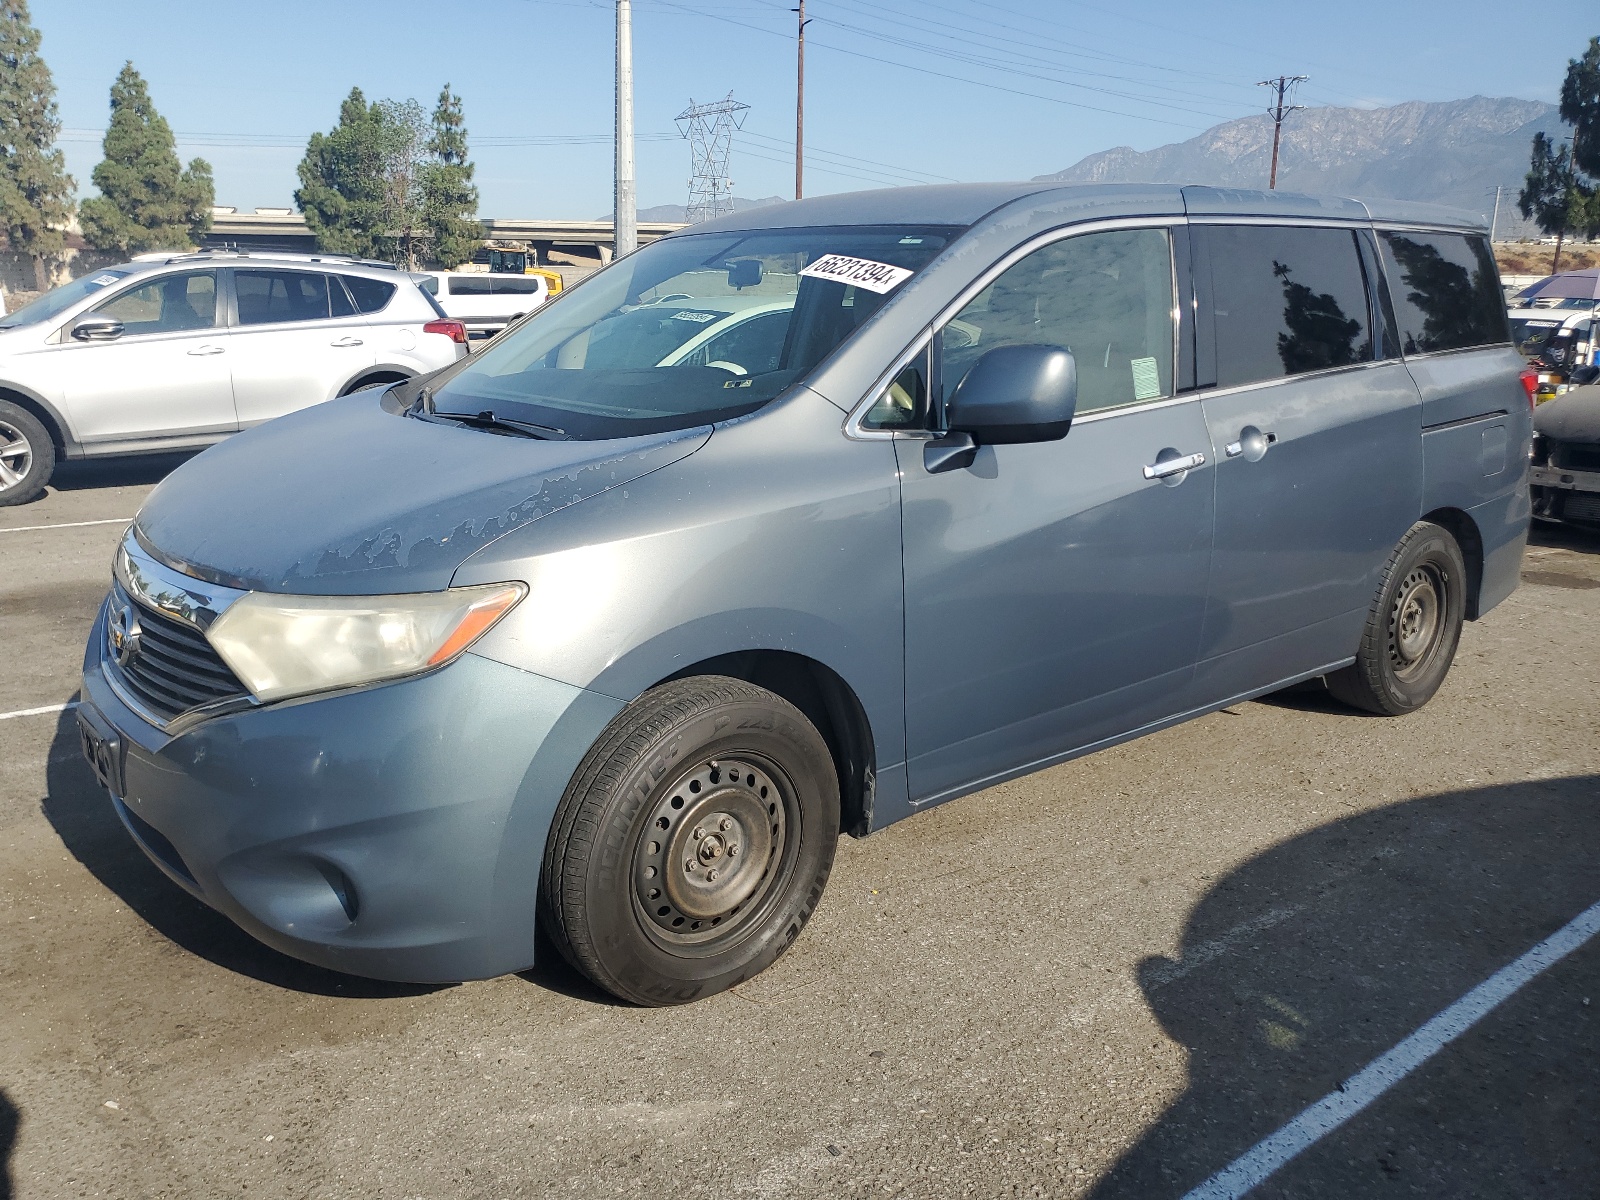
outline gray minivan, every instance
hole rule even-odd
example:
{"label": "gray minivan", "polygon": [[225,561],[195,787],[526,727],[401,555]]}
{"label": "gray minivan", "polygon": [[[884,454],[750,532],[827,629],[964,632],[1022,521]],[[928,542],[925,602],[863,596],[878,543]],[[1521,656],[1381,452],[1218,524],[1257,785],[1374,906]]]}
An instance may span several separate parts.
{"label": "gray minivan", "polygon": [[114,585],[88,643],[79,718],[85,750],[135,841],[168,876],[270,946],[330,968],[397,980],[446,982],[525,969],[535,961],[536,929],[600,987],[642,1005],[691,1001],[752,977],[791,944],[821,898],[840,830],[860,836],[943,801],[1309,678],[1361,710],[1399,716],[1427,702],[1446,676],[1462,628],[1514,589],[1529,522],[1529,409],[1484,228],[1471,217],[1409,204],[1181,187],[1035,184],[913,188],[820,198],[726,216],[653,243],[584,281],[466,360],[422,380],[331,402],[242,433],[181,467],[152,492],[115,556]]}

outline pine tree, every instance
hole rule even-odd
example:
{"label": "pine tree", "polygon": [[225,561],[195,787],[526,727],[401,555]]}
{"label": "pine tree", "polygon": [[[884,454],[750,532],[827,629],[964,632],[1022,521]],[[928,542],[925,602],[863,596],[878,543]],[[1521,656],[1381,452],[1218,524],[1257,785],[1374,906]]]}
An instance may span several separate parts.
{"label": "pine tree", "polygon": [[64,232],[72,217],[74,181],[66,174],[62,152],[54,146],[60,127],[52,75],[39,53],[41,36],[31,22],[27,0],[0,0],[0,214],[12,249],[32,257],[36,286],[43,291],[50,285],[50,260],[64,248]]}
{"label": "pine tree", "polygon": [[154,108],[145,82],[129,61],[110,90],[111,121],[103,143],[105,157],[90,177],[102,195],[81,202],[80,219],[86,240],[95,248],[128,252],[179,248],[195,244],[210,227],[214,190],[210,165],[197,157],[181,170],[170,126]]}
{"label": "pine tree", "polygon": [[1530,168],[1518,201],[1523,217],[1534,220],[1543,233],[1558,237],[1551,273],[1559,272],[1562,244],[1568,232],[1581,232],[1591,236],[1600,233],[1600,37],[1592,37],[1583,56],[1570,61],[1560,94],[1559,116],[1574,130],[1569,145],[1558,145],[1543,132],[1535,133]]}
{"label": "pine tree", "polygon": [[295,192],[295,201],[303,214],[320,250],[364,257],[378,257],[385,227],[384,126],[380,105],[369,105],[360,89],[354,87],[341,106],[338,124],[329,134],[313,133],[298,171],[301,187]]}
{"label": "pine tree", "polygon": [[478,192],[472,181],[475,169],[468,155],[467,137],[461,100],[446,83],[440,94],[432,119],[433,134],[427,148],[433,157],[423,176],[424,216],[431,238],[431,257],[444,268],[451,269],[470,259],[482,243],[482,228],[476,218]]}

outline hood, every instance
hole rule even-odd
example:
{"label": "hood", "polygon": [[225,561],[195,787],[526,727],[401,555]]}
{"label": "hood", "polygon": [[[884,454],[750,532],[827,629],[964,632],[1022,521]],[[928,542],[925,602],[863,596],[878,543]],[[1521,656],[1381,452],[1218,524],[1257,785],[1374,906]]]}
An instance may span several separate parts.
{"label": "hood", "polygon": [[383,407],[375,390],[328,402],[248,430],[213,447],[174,471],[151,494],[135,519],[136,535],[149,551],[179,570],[231,587],[282,593],[319,594],[374,594],[443,590],[461,562],[507,532],[690,455],[710,438],[710,427],[605,441],[534,440],[407,418]]}
{"label": "hood", "polygon": [[1574,388],[1540,405],[1534,410],[1533,425],[1536,433],[1556,441],[1600,442],[1600,385],[1587,385]]}

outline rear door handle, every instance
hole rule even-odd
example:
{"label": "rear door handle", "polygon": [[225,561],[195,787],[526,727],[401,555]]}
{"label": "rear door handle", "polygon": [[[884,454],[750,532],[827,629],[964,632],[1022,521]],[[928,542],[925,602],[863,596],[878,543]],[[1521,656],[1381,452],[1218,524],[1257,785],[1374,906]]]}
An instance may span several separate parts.
{"label": "rear door handle", "polygon": [[350,336],[335,340],[329,344],[334,347],[356,347],[364,344],[362,339]]}
{"label": "rear door handle", "polygon": [[1148,480],[1160,479],[1179,474],[1200,466],[1206,462],[1205,454],[1197,452],[1189,455],[1172,458],[1143,467],[1143,477]]}
{"label": "rear door handle", "polygon": [[225,352],[225,347],[210,345],[191,349],[186,353],[191,356],[209,356],[221,354]]}
{"label": "rear door handle", "polygon": [[1275,433],[1269,432],[1264,433],[1253,425],[1242,428],[1238,440],[1227,444],[1224,448],[1227,457],[1232,458],[1243,455],[1248,461],[1259,461],[1277,440]]}

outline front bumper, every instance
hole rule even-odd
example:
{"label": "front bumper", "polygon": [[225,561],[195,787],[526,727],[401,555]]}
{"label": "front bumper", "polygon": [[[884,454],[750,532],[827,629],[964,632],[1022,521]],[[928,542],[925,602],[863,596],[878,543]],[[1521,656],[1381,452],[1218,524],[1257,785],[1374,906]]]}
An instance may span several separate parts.
{"label": "front bumper", "polygon": [[116,764],[96,764],[123,789],[112,801],[136,842],[169,877],[269,946],[317,965],[365,976],[411,982],[441,982],[494,976],[533,965],[537,885],[545,839],[558,800],[584,753],[622,706],[620,701],[471,655],[433,673],[362,690],[285,702],[216,717],[171,737],[124,705],[108,682],[104,657],[106,610],[102,608],[85,651],[83,693],[86,720],[96,717],[114,734]]}

